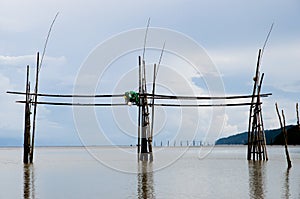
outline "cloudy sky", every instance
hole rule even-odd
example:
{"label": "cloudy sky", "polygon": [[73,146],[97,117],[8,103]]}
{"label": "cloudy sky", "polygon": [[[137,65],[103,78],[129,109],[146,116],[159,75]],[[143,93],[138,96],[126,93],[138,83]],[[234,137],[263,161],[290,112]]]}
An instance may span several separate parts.
{"label": "cloudy sky", "polygon": [[[15,100],[24,98],[6,94],[7,90],[23,91],[25,87],[25,69],[28,63],[31,67],[31,81],[34,82],[35,55],[37,51],[42,52],[48,30],[56,12],[60,12],[52,30],[40,76],[40,85],[39,89],[41,93],[73,93],[83,72],[82,68],[92,58],[95,66],[109,56],[112,46],[97,58],[90,57],[99,48],[128,32],[145,28],[148,18],[151,17],[150,30],[159,28],[173,32],[196,43],[204,50],[199,54],[190,47],[188,54],[198,57],[210,58],[210,67],[214,68],[222,82],[225,95],[251,94],[258,49],[262,47],[272,22],[275,24],[263,56],[261,71],[265,73],[263,92],[273,92],[272,96],[263,101],[263,112],[265,128],[278,128],[279,124],[276,116],[274,103],[278,102],[285,111],[287,123],[292,124],[296,123],[295,103],[300,101],[300,75],[300,4],[299,0],[229,1],[185,1],[179,0],[153,1],[118,1],[114,0],[108,1],[57,1],[53,0],[37,1],[0,0],[0,100],[1,104],[0,119],[0,140],[11,139],[22,143],[23,131],[24,109],[23,105],[15,104]],[[136,107],[86,109],[82,110],[65,107],[38,106],[37,145],[52,145],[95,144],[135,144],[136,128]],[[237,108],[192,110],[156,108],[155,138],[157,142],[188,140],[194,139],[212,143],[215,139],[247,130],[248,107],[235,107]],[[159,85],[157,92],[179,94],[206,95],[217,93],[205,75],[207,68],[202,66],[196,66],[197,70],[186,60],[172,52],[173,48],[186,48],[185,43],[166,36],[158,37],[148,31],[149,44],[145,59],[150,64],[158,61],[160,53],[158,49],[151,48],[151,40],[162,46],[166,41],[166,49],[157,81]],[[114,47],[117,51],[134,43],[141,46],[137,50],[119,54],[109,66],[103,76],[97,76],[97,86],[91,90],[91,86],[82,91],[88,93],[118,93],[129,90],[136,90],[136,76],[137,58],[142,52],[143,42],[135,43],[144,37],[139,34],[136,40],[131,36],[127,42],[123,40]],[[86,88],[88,80],[79,83],[79,88]],[[90,112],[96,120],[90,119]],[[214,126],[221,126],[220,130]],[[82,117],[77,117],[79,112]]]}

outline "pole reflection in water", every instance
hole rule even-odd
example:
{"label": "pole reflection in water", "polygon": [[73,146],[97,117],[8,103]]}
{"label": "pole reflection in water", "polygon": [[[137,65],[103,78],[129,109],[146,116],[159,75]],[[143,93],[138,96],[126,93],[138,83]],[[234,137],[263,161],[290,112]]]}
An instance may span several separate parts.
{"label": "pole reflection in water", "polygon": [[283,187],[283,198],[290,198],[291,194],[290,193],[289,176],[290,168],[287,168],[285,175],[285,179]]}
{"label": "pole reflection in water", "polygon": [[138,198],[141,199],[151,199],[155,198],[154,184],[153,177],[153,172],[152,163],[150,162],[143,161],[139,163],[138,168],[137,178],[138,178],[137,188]]}
{"label": "pole reflection in water", "polygon": [[265,168],[266,170],[265,163],[266,162],[258,161],[249,161],[248,165],[249,179],[249,194],[250,198],[257,199],[263,199],[265,196],[265,182],[266,178],[265,173],[266,173]]}
{"label": "pole reflection in water", "polygon": [[24,191],[23,198],[26,199],[34,199],[35,197],[35,187],[34,183],[35,179],[34,174],[34,168],[32,164],[24,164],[23,169],[23,193]]}

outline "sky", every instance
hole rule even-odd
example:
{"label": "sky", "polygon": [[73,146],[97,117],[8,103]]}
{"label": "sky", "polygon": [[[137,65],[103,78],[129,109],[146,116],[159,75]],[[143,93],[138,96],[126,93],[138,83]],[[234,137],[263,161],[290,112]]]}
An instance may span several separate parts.
{"label": "sky", "polygon": [[[50,35],[40,75],[39,92],[47,93],[71,94],[75,92],[104,94],[113,93],[123,93],[129,90],[137,90],[137,56],[142,54],[144,31],[149,17],[151,18],[145,57],[147,64],[148,82],[151,83],[153,63],[158,63],[163,43],[167,43],[165,49],[157,79],[157,93],[205,96],[214,94],[237,95],[247,95],[252,93],[253,81],[258,51],[262,47],[272,22],[274,26],[265,50],[261,65],[261,72],[265,73],[262,92],[274,94],[270,97],[263,99],[263,116],[265,129],[280,128],[275,109],[275,101],[285,112],[287,124],[296,124],[295,104],[299,102],[300,86],[299,74],[300,70],[300,2],[296,0],[287,0],[239,1],[235,0],[217,1],[148,0],[112,1],[58,1],[54,0],[36,1],[0,0],[0,100],[1,104],[0,119],[0,140],[15,140],[21,145],[23,137],[24,117],[24,105],[14,103],[24,97],[5,94],[7,90],[24,91],[25,85],[26,65],[30,65],[31,73],[31,82],[34,82],[35,59],[37,51],[42,52],[49,27],[56,13],[60,12]],[[124,144],[136,144],[136,107],[100,108],[88,108],[54,107],[42,105],[38,107],[36,145]],[[157,145],[169,141],[178,143],[183,140],[195,140],[212,143],[219,138],[247,131],[249,107],[239,107],[220,109],[181,109],[156,107],[156,111],[154,140]],[[208,79],[208,69],[214,69],[217,79]],[[93,68],[87,75],[84,71],[90,64]],[[105,72],[101,74],[100,66],[105,68]],[[54,100],[40,98],[40,100]]]}

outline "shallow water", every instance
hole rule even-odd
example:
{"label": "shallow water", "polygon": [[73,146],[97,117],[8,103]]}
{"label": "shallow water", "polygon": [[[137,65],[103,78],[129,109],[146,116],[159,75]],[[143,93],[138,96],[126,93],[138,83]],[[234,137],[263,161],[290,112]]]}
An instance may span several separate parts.
{"label": "shallow water", "polygon": [[[126,156],[121,151],[135,155],[135,148],[93,147],[88,149],[81,147],[36,147],[34,165],[22,165],[22,148],[0,148],[0,175],[2,179],[0,183],[0,198],[300,198],[300,147],[289,147],[293,167],[288,171],[283,147],[268,147],[269,162],[255,162],[246,160],[246,146],[233,147],[214,147],[211,151],[210,147],[187,149],[176,147],[162,148],[154,148],[161,153],[156,157],[154,152],[154,163],[138,163],[135,156],[130,155]],[[177,159],[173,158],[171,154],[177,154]]]}

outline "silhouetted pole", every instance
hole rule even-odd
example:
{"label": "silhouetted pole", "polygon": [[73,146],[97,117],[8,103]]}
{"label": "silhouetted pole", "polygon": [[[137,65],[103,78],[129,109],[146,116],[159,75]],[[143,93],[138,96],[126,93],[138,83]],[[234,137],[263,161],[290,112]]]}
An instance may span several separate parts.
{"label": "silhouetted pole", "polygon": [[299,112],[298,103],[296,103],[296,107],[297,121],[297,125],[299,130],[300,130],[299,117]]}
{"label": "silhouetted pole", "polygon": [[288,150],[288,137],[286,129],[285,117],[284,112],[282,109],[283,124],[283,131],[285,143],[285,149],[286,155],[288,166],[288,168],[291,168],[292,166]]}
{"label": "silhouetted pole", "polygon": [[141,80],[142,82],[141,77],[141,58],[139,55],[138,59],[139,67],[139,96],[138,113],[138,146],[137,150],[138,158],[139,161],[140,151],[140,146],[141,148],[140,144],[141,140],[140,141],[141,133],[140,129],[141,127],[141,97],[142,87],[141,87],[142,85]]}
{"label": "silhouetted pole", "polygon": [[30,113],[31,115],[30,108],[30,94],[29,96],[30,90],[29,73],[29,65],[27,65],[27,69],[26,86],[26,95],[25,112],[25,118],[24,135],[24,143],[23,148],[24,146],[23,157],[23,163],[27,164],[29,163],[30,149],[30,127],[31,129],[30,122]]}
{"label": "silhouetted pole", "polygon": [[34,162],[33,161],[34,145],[35,133],[36,121],[37,105],[37,99],[38,89],[39,73],[39,51],[37,54],[36,75],[35,90],[34,101],[34,105],[33,122],[33,129],[32,133],[31,148],[30,159],[30,163]]}
{"label": "silhouetted pole", "polygon": [[286,156],[288,167],[289,168],[293,167],[292,166],[288,150],[287,141],[287,133],[285,123],[285,119],[284,112],[282,109],[283,124],[281,118],[281,117],[279,112],[277,103],[275,103],[277,115],[278,115],[279,121],[282,131],[284,137],[285,149]]}
{"label": "silhouetted pole", "polygon": [[[253,128],[252,122],[253,124],[253,116],[252,114],[254,110],[253,106],[256,106],[251,104],[249,114],[248,132],[248,151],[247,160],[251,160],[251,154],[252,152],[255,153],[255,147],[253,147],[253,130],[250,129]],[[255,76],[253,79],[254,81],[253,90],[252,97],[253,95],[251,103],[253,104],[255,99],[254,95],[255,95],[259,79],[259,71],[260,63],[261,53],[261,49],[259,49],[259,51],[257,61]],[[252,150],[253,148],[253,152]]]}
{"label": "silhouetted pole", "polygon": [[154,117],[155,113],[154,100],[155,88],[156,72],[156,64],[154,64],[153,77],[152,94],[152,108],[151,125],[150,134],[148,138],[148,143],[149,153],[152,153],[152,142],[153,138],[154,124]]}

